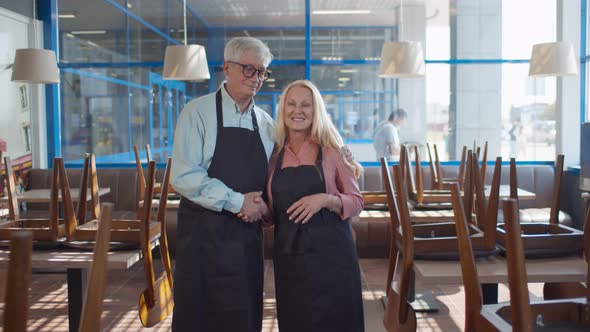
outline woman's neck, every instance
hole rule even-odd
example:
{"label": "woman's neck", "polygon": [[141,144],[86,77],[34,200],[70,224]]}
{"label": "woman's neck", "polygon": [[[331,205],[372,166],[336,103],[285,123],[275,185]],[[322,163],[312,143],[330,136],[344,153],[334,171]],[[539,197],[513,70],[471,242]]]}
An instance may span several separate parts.
{"label": "woman's neck", "polygon": [[287,138],[287,142],[293,151],[293,152],[298,153],[301,148],[305,143],[307,141],[310,139],[309,135],[299,132],[293,132],[289,134]]}

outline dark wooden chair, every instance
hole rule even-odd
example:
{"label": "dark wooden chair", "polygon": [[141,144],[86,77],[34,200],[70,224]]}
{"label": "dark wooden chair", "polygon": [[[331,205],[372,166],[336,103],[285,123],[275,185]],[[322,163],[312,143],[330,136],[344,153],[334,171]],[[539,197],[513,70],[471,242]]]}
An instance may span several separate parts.
{"label": "dark wooden chair", "polygon": [[[155,177],[155,161],[151,161],[148,167],[148,188],[143,197],[143,206],[139,209],[135,219],[113,219],[111,225],[111,240],[112,248],[117,248],[112,242],[117,242],[123,247],[127,247],[131,246],[138,247],[142,244],[142,240],[143,232],[148,232],[151,239],[155,240],[160,237],[162,228],[160,221],[151,221],[153,189]],[[63,200],[64,212],[66,223],[66,231],[67,245],[78,247],[89,248],[96,237],[96,232],[98,228],[98,219],[94,219],[87,222],[79,222],[79,218],[83,221],[85,221],[86,210],[84,200],[81,199],[78,206],[78,218],[74,214],[72,199],[69,193],[69,183],[65,177],[62,182],[62,191],[66,193]],[[98,192],[94,159],[94,155],[90,155],[85,161],[82,186],[80,192],[85,195],[89,181],[92,200],[92,211],[96,211],[99,204]],[[166,205],[167,199],[163,197],[159,203]],[[99,217],[94,214],[93,217]],[[83,179],[91,179],[88,181]]]}
{"label": "dark wooden chair", "polygon": [[[520,226],[523,232],[522,239],[523,239],[525,255],[530,258],[537,257],[563,256],[583,251],[583,232],[574,228],[558,223],[560,200],[559,196],[564,162],[564,155],[558,155],[556,163],[556,168],[555,172],[551,206],[547,209],[547,220],[543,222],[523,222]],[[510,162],[510,197],[518,203],[516,163],[513,157]],[[499,224],[497,230],[497,235],[498,245],[505,250],[506,246],[506,233],[505,224]],[[521,209],[520,213],[526,213],[526,209]]]}
{"label": "dark wooden chair", "polygon": [[[436,179],[435,183],[438,190],[448,189],[447,185],[453,183],[458,183],[461,191],[463,190],[464,180],[465,182],[466,160],[468,151],[466,146],[463,146],[460,162],[459,169],[458,178],[444,178],[438,152],[437,145],[433,143],[433,147],[435,158]],[[431,176],[435,176],[432,173]]]}
{"label": "dark wooden chair", "polygon": [[110,230],[112,218],[112,213],[114,205],[111,203],[102,203],[100,211],[100,220],[96,234],[93,258],[89,272],[86,292],[83,305],[79,328],[79,332],[96,332],[100,331],[100,326],[105,287],[106,283],[107,266],[110,236]]}
{"label": "dark wooden chair", "polygon": [[415,164],[416,179],[415,177],[410,160],[409,150],[405,145],[401,145],[400,152],[400,161],[399,161],[405,182],[404,188],[406,188],[407,194],[413,205],[414,209],[423,210],[448,210],[452,208],[450,201],[450,195],[447,191],[435,189],[433,190],[425,190],[423,186],[423,179],[419,162],[419,154],[416,149],[416,155],[417,155]]}
{"label": "dark wooden chair", "polygon": [[[524,250],[521,234],[521,225],[519,221],[519,211],[517,201],[513,199],[507,199],[502,202],[507,233],[507,261],[510,295],[510,305],[486,305],[482,307],[482,318],[494,327],[496,331],[531,331],[535,330],[574,331],[590,331],[590,292],[586,291],[585,297],[572,299],[536,302],[531,304],[529,298]],[[590,274],[587,282],[590,282]]]}
{"label": "dark wooden chair", "polygon": [[[63,158],[54,158],[53,169],[53,173],[51,181],[49,208],[49,215],[47,218],[25,219],[21,219],[12,165],[9,157],[5,157],[4,160],[6,172],[6,177],[8,205],[9,212],[8,221],[0,225],[0,240],[11,240],[13,231],[19,231],[23,229],[27,229],[31,231],[33,235],[33,239],[39,243],[51,243],[56,244],[58,240],[65,235],[64,220],[59,218],[59,195],[60,189],[63,197],[66,194],[59,184],[68,179],[63,170]],[[69,196],[69,188],[67,193]]]}
{"label": "dark wooden chair", "polygon": [[[391,216],[392,232],[388,278],[386,287],[387,299],[383,322],[385,327],[388,332],[407,331],[416,331],[417,326],[416,317],[416,313],[408,301],[410,293],[411,284],[413,281],[413,268],[414,252],[413,239],[414,237],[411,225],[409,222],[409,213],[407,205],[401,204],[396,199],[407,195],[406,191],[402,189],[404,185],[399,165],[393,165],[394,173],[398,174],[395,181],[396,194],[395,196],[390,174],[387,167],[383,168],[386,174],[384,179],[388,196],[388,205]],[[406,214],[405,219],[406,223],[401,220],[401,214]],[[398,250],[398,246],[401,246],[401,250]],[[382,160],[382,163],[387,161]]]}
{"label": "dark wooden chair", "polygon": [[[470,226],[470,233],[473,237],[474,244],[478,256],[487,256],[496,254],[495,239],[495,234],[499,196],[499,187],[501,167],[501,159],[497,158],[493,182],[489,201],[485,196],[481,179],[478,163],[472,161],[475,155],[471,153],[468,157],[467,180],[468,184],[464,191],[464,205],[466,209],[466,213]],[[414,223],[412,227],[414,236],[414,251],[416,259],[458,259],[459,255],[456,242],[455,221],[451,219],[443,222],[429,223]],[[398,206],[407,206],[406,195],[400,195],[398,190]],[[475,202],[477,206],[475,218],[472,218],[474,196],[478,198]],[[397,177],[395,169],[400,169],[399,176],[403,180],[400,167],[394,167],[394,178]],[[403,219],[405,215],[402,210],[399,217]],[[455,215],[458,207],[453,205]],[[392,226],[392,231],[399,229]],[[388,176],[386,170],[383,177]],[[408,211],[408,223],[410,220]],[[403,186],[403,181],[399,186]]]}
{"label": "dark wooden chair", "polygon": [[33,234],[30,230],[18,230],[11,232],[10,249],[10,254],[7,273],[3,320],[3,331],[22,332],[27,330],[29,303],[29,290],[32,278],[32,267],[31,262]]}

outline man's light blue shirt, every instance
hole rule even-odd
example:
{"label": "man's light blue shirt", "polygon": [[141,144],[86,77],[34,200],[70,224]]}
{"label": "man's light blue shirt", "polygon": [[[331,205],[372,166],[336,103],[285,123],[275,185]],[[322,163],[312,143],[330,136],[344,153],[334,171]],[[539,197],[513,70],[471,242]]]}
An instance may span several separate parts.
{"label": "man's light blue shirt", "polygon": [[[218,179],[209,177],[207,171],[211,163],[215,149],[217,136],[216,98],[215,92],[195,99],[186,104],[180,115],[175,130],[173,150],[173,160],[171,172],[171,183],[178,193],[203,207],[216,211],[227,210],[233,213],[238,213],[243,205],[244,195],[231,189]],[[254,99],[245,112],[241,113],[239,107],[227,92],[223,83],[220,88],[222,92],[223,127],[238,127],[253,130],[252,117],[252,111],[255,112],[260,134],[268,160],[272,152],[274,144],[274,122],[270,115],[255,105]],[[248,165],[234,165],[234,167],[248,167]],[[232,164],[232,159],[226,161]]]}

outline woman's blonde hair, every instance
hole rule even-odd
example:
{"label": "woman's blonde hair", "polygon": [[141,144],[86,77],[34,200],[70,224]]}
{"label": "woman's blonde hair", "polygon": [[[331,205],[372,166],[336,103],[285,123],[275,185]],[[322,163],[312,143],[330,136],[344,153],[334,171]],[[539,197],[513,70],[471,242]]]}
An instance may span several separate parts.
{"label": "woman's blonde hair", "polygon": [[[280,98],[275,128],[275,140],[278,151],[284,147],[287,136],[287,130],[285,123],[284,115],[286,103],[286,95],[290,89],[297,86],[306,88],[310,90],[312,94],[312,118],[311,135],[312,141],[322,147],[328,147],[338,151],[341,155],[344,144],[343,140],[333,123],[328,114],[322,97],[316,86],[310,80],[297,80],[288,85],[284,90]],[[357,179],[360,175],[362,167],[355,161],[350,162],[344,158],[347,164],[353,171]]]}

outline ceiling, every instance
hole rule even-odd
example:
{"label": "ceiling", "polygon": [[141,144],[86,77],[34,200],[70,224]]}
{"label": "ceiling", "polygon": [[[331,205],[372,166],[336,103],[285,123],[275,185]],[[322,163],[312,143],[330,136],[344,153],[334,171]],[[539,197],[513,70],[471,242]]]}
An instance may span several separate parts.
{"label": "ceiling", "polygon": [[[187,14],[190,18],[194,12],[207,27],[291,27],[305,27],[305,0],[186,0],[189,9]],[[311,10],[371,10],[369,14],[311,15],[312,26],[395,26],[400,0],[311,0]],[[92,0],[60,0],[59,5],[60,13],[75,13],[75,19],[60,19],[60,30],[121,29],[125,28],[125,18],[122,12],[106,1]],[[170,7],[166,8],[167,0],[129,0],[129,10],[151,24],[159,28],[166,26],[168,13],[172,19],[170,23],[171,28],[180,28],[183,24],[183,0],[169,0]],[[426,15],[429,19],[429,24],[437,24],[436,20],[444,20],[440,24],[448,24],[448,14],[449,0],[407,0],[403,2],[404,8],[426,4]],[[125,0],[115,0],[124,7]]]}

